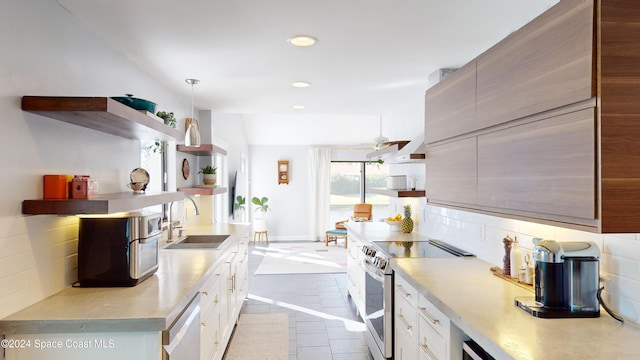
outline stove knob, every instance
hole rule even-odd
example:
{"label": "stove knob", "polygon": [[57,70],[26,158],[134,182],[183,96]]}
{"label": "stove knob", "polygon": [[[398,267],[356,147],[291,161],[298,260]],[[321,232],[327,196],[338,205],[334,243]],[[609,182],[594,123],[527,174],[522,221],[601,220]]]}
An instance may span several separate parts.
{"label": "stove knob", "polygon": [[387,262],[386,260],[382,259],[381,258],[378,264],[378,267],[382,270],[384,270],[386,268]]}

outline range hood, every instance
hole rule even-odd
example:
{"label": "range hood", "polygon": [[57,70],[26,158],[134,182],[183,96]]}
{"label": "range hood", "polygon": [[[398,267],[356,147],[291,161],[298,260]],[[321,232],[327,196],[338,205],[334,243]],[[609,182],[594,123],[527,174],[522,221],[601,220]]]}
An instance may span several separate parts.
{"label": "range hood", "polygon": [[378,150],[366,154],[367,159],[374,161],[381,159],[388,163],[405,163],[424,162],[426,147],[424,141],[424,136],[423,134],[411,141],[396,141],[387,146],[383,147]]}

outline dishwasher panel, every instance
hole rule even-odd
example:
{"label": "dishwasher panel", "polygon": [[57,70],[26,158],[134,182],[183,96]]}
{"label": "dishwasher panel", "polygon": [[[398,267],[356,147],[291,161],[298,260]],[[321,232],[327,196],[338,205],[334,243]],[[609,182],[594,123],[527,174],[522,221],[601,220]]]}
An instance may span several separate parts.
{"label": "dishwasher panel", "polygon": [[168,329],[163,332],[163,360],[191,360],[200,358],[200,308],[199,304],[200,300],[199,292],[191,301],[173,324]]}

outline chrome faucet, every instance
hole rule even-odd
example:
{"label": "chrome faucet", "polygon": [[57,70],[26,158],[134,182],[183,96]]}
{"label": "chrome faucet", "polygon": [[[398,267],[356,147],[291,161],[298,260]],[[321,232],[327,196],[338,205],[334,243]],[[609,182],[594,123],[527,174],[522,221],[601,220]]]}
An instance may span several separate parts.
{"label": "chrome faucet", "polygon": [[[175,226],[172,217],[172,208],[175,201],[174,201],[170,203],[169,210],[169,220],[168,237],[167,242],[172,242],[173,238],[173,230],[176,229],[182,229],[182,226],[180,225]],[[185,193],[185,198],[189,199],[192,203],[194,207],[194,210],[196,215],[200,215],[199,209],[194,199]]]}

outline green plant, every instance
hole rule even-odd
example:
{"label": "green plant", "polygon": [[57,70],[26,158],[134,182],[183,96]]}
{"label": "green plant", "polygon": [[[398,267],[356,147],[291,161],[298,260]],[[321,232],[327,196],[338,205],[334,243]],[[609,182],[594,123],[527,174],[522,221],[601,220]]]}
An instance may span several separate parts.
{"label": "green plant", "polygon": [[209,165],[206,166],[200,169],[199,174],[216,174],[217,168]]}
{"label": "green plant", "polygon": [[369,161],[368,164],[371,164],[376,163],[378,166],[384,164],[384,160],[381,158],[376,159],[378,160],[373,161]]}
{"label": "green plant", "polygon": [[168,112],[160,111],[156,113],[157,116],[163,119],[165,124],[171,126],[172,128],[176,128],[177,122],[173,112]]}
{"label": "green plant", "polygon": [[254,210],[256,211],[260,210],[263,214],[270,210],[269,205],[265,203],[269,202],[267,197],[257,198],[259,197],[253,197],[252,199],[252,203],[257,206],[259,206]]}
{"label": "green plant", "polygon": [[167,142],[165,141],[156,140],[153,144],[149,146],[149,149],[151,149],[153,153],[162,153],[166,150],[167,144]]}
{"label": "green plant", "polygon": [[236,201],[234,205],[234,210],[244,210],[246,201],[245,197],[241,196],[237,196],[236,199]]}

